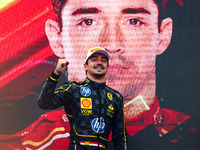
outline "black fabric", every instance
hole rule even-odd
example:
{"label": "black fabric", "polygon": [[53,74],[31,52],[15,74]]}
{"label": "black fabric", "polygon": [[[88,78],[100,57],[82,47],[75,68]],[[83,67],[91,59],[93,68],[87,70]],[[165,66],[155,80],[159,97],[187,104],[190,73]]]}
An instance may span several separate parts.
{"label": "black fabric", "polygon": [[[70,144],[74,145],[74,143],[87,149],[95,149],[101,147],[98,149],[105,149],[107,145],[108,137],[111,129],[112,131],[114,148],[117,150],[127,149],[127,139],[123,111],[123,99],[121,94],[107,86],[103,83],[97,83],[87,78],[84,82],[77,83],[73,81],[65,83],[59,88],[55,90],[56,85],[55,76],[53,72],[44,85],[43,90],[38,100],[38,104],[41,108],[46,109],[52,109],[64,106],[67,115],[69,119],[71,128],[70,135]],[[86,141],[86,145],[80,143]],[[91,145],[95,141],[95,146]],[[100,125],[99,120],[103,121]],[[89,142],[90,146],[86,146]]]}

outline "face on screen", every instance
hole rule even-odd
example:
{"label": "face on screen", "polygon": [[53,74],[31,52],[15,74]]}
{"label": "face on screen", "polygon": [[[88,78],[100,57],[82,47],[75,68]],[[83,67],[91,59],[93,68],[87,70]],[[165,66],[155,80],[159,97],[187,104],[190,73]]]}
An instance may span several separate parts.
{"label": "face on screen", "polygon": [[125,102],[133,98],[142,92],[145,87],[151,84],[155,87],[154,83],[155,77],[155,58],[158,53],[159,38],[158,25],[158,11],[157,6],[153,0],[92,0],[94,1],[86,0],[68,0],[62,10],[62,22],[63,26],[61,34],[61,41],[64,53],[63,55],[68,59],[70,63],[68,67],[69,75],[69,80],[76,80],[80,81],[85,79],[85,73],[83,66],[86,55],[89,49],[99,46],[108,50],[111,57],[109,61],[109,71],[107,74],[107,84],[120,92],[124,97]]}

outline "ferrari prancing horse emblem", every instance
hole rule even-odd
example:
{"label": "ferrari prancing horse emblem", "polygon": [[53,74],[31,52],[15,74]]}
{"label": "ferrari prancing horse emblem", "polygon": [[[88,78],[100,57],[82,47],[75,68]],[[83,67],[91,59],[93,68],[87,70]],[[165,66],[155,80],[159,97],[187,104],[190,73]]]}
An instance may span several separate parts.
{"label": "ferrari prancing horse emblem", "polygon": [[111,100],[113,99],[113,97],[111,93],[107,93],[108,98]]}

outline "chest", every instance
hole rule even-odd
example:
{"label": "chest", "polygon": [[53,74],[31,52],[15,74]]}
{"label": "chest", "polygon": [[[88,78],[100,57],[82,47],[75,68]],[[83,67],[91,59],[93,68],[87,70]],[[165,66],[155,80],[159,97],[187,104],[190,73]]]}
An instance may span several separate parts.
{"label": "chest", "polygon": [[101,89],[96,89],[89,87],[83,87],[85,86],[78,88],[77,92],[74,92],[73,95],[74,98],[72,104],[73,110],[73,114],[78,116],[79,117],[90,117],[90,116],[94,117],[98,117],[100,116],[112,118],[114,115],[115,111],[117,108],[116,100],[113,94],[105,88]]}

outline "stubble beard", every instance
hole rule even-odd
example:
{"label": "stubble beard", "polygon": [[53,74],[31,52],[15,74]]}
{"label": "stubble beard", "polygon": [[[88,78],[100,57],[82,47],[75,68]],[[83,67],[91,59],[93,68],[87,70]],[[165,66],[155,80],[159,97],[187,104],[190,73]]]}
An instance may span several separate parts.
{"label": "stubble beard", "polygon": [[[106,76],[106,72],[98,73],[97,73],[90,71],[90,73],[89,71],[90,75],[97,79],[101,79],[105,77]],[[93,69],[97,69],[98,66],[101,66],[103,71],[104,67],[102,65],[98,65],[93,67],[95,68]]]}
{"label": "stubble beard", "polygon": [[105,77],[105,74],[94,74],[93,76],[97,79],[101,79]]}

